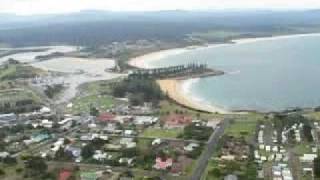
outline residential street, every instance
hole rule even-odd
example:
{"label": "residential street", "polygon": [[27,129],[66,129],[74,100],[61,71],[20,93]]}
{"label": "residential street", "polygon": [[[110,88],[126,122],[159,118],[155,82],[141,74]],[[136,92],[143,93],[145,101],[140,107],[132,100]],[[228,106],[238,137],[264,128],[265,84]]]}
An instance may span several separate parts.
{"label": "residential street", "polygon": [[198,161],[191,177],[190,180],[200,180],[204,173],[208,164],[208,162],[217,146],[217,144],[219,140],[223,134],[225,129],[229,124],[229,120],[227,119],[226,119],[222,121],[220,126],[217,127],[210,137],[210,138],[207,144],[207,147],[201,155]]}

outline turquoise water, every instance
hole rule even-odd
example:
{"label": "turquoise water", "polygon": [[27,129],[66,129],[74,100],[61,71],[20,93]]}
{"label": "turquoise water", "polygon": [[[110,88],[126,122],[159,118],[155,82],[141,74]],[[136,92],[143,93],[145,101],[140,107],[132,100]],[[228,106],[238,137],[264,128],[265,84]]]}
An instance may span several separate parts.
{"label": "turquoise water", "polygon": [[165,66],[185,63],[190,62],[198,62],[207,63],[213,68],[223,70],[228,73],[222,76],[206,78],[201,79],[191,84],[189,91],[192,96],[205,102],[210,104],[232,110],[247,110],[270,111],[277,111],[295,107],[299,107],[303,108],[320,106],[320,36],[306,36],[302,37],[293,37],[282,39],[267,40],[248,43],[228,45],[219,47],[191,50],[185,53],[164,58],[158,61],[152,62],[152,66]]}

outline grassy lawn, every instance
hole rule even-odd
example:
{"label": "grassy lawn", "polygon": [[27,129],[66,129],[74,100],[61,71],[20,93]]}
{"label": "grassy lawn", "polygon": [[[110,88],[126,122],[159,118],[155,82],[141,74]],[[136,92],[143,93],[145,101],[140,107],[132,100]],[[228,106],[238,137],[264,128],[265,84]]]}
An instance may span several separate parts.
{"label": "grassy lawn", "polygon": [[29,90],[25,89],[15,89],[17,90],[12,89],[9,89],[5,90],[0,90],[0,104],[7,102],[14,104],[16,103],[14,102],[25,100],[32,100],[34,104],[37,104],[41,102],[41,98],[36,94],[33,92]]}
{"label": "grassy lawn", "polygon": [[145,139],[140,138],[139,140],[138,138],[137,145],[137,146],[140,150],[149,149],[151,145],[152,141],[153,140]]}
{"label": "grassy lawn", "polygon": [[195,166],[197,162],[196,160],[193,160],[191,164],[185,165],[184,171],[186,174],[187,175],[191,175]]}
{"label": "grassy lawn", "polygon": [[73,102],[72,112],[77,113],[85,112],[89,112],[91,106],[95,107],[100,110],[103,111],[104,111],[112,107],[114,103],[114,102],[113,98],[109,96],[95,95],[91,95],[84,97],[76,98]]}
{"label": "grassy lawn", "polygon": [[311,112],[306,114],[305,115],[305,116],[314,120],[319,121],[320,121],[320,112]]}
{"label": "grassy lawn", "polygon": [[85,84],[80,86],[81,95],[72,100],[73,104],[73,106],[71,110],[70,111],[75,114],[79,113],[88,112],[90,111],[90,107],[92,106],[98,109],[103,112],[109,109],[115,104],[120,103],[120,102],[111,96],[111,90],[110,85],[114,82],[118,80],[111,80],[109,81],[99,81]]}
{"label": "grassy lawn", "polygon": [[213,169],[218,168],[218,162],[214,160],[209,160],[208,166],[207,167],[204,173],[202,180],[214,180],[217,178],[215,177],[210,173]]}
{"label": "grassy lawn", "polygon": [[230,135],[236,137],[240,137],[244,136],[248,137],[249,136],[253,136],[255,132],[256,124],[257,126],[257,121],[236,121],[233,123],[226,129],[225,134]]}
{"label": "grassy lawn", "polygon": [[295,145],[294,149],[293,149],[296,154],[301,155],[305,154],[312,153],[311,147],[309,143],[303,143]]}
{"label": "grassy lawn", "polygon": [[200,112],[186,108],[175,103],[167,100],[163,100],[165,101],[160,102],[160,115],[165,115],[169,113],[174,113],[177,111],[182,112],[185,114],[191,115],[192,116],[196,118],[199,118],[204,120],[219,119],[223,118],[224,116],[222,115],[210,113]]}
{"label": "grassy lawn", "polygon": [[182,128],[168,129],[159,129],[153,128],[149,128],[145,130],[142,134],[142,136],[147,137],[165,138],[174,138],[179,137],[177,136],[183,132],[183,130]]}

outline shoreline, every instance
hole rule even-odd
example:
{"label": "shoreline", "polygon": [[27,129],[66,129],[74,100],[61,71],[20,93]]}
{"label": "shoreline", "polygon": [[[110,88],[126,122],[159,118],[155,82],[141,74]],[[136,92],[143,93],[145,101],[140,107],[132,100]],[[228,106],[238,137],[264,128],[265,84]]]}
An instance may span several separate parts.
{"label": "shoreline", "polygon": [[266,41],[284,39],[299,37],[320,36],[320,32],[318,33],[297,34],[287,35],[280,35],[267,37],[245,38],[235,39],[230,42],[205,45],[201,46],[201,45],[188,46],[181,48],[176,48],[164,50],[161,50],[145,54],[137,57],[131,58],[128,62],[128,64],[134,67],[145,69],[157,68],[155,67],[157,66],[150,65],[150,62],[154,62],[170,56],[178,55],[183,53],[195,50],[199,50],[203,49],[214,48],[233,45],[238,44],[242,44],[253,43],[262,41]]}
{"label": "shoreline", "polygon": [[199,111],[207,112],[211,113],[228,114],[233,114],[233,112],[225,110],[226,109],[219,108],[215,106],[207,105],[203,103],[193,100],[195,99],[189,98],[182,93],[180,92],[184,91],[183,86],[183,82],[184,80],[171,79],[167,79],[165,80],[157,80],[157,82],[160,86],[161,90],[165,93],[173,100],[177,103],[183,106]]}
{"label": "shoreline", "polygon": [[[229,43],[211,44],[207,46],[190,46],[183,48],[178,48],[158,51],[133,58],[129,60],[128,64],[134,67],[145,69],[156,68],[155,66],[150,65],[150,62],[154,62],[166,57],[171,56],[177,55],[194,50],[198,50],[202,49],[213,48],[238,44],[244,44],[257,42],[262,41],[276,40],[283,39],[299,37],[320,36],[320,33],[309,33],[307,34],[300,34],[284,35],[265,37],[250,38],[234,39]],[[196,110],[214,113],[227,114],[231,114],[240,113],[237,111],[229,111],[225,109],[221,108],[198,101],[197,101],[195,97],[190,97],[190,94],[186,92],[187,90],[182,86],[187,80],[168,79],[166,80],[159,80],[157,81],[160,87],[163,92],[168,94],[171,99],[175,101],[179,104]],[[243,113],[243,111],[240,112]]]}

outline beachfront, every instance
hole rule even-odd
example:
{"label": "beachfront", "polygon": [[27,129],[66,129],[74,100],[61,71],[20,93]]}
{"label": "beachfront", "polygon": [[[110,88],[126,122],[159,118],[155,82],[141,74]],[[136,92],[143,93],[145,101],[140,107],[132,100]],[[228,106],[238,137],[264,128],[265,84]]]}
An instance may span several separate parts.
{"label": "beachfront", "polygon": [[227,114],[232,113],[220,108],[209,105],[207,105],[199,101],[194,100],[194,99],[187,96],[185,92],[186,91],[183,87],[183,80],[169,79],[165,79],[167,80],[158,80],[157,82],[160,86],[161,90],[167,94],[170,98],[179,104],[193,109],[201,111],[214,113]]}

